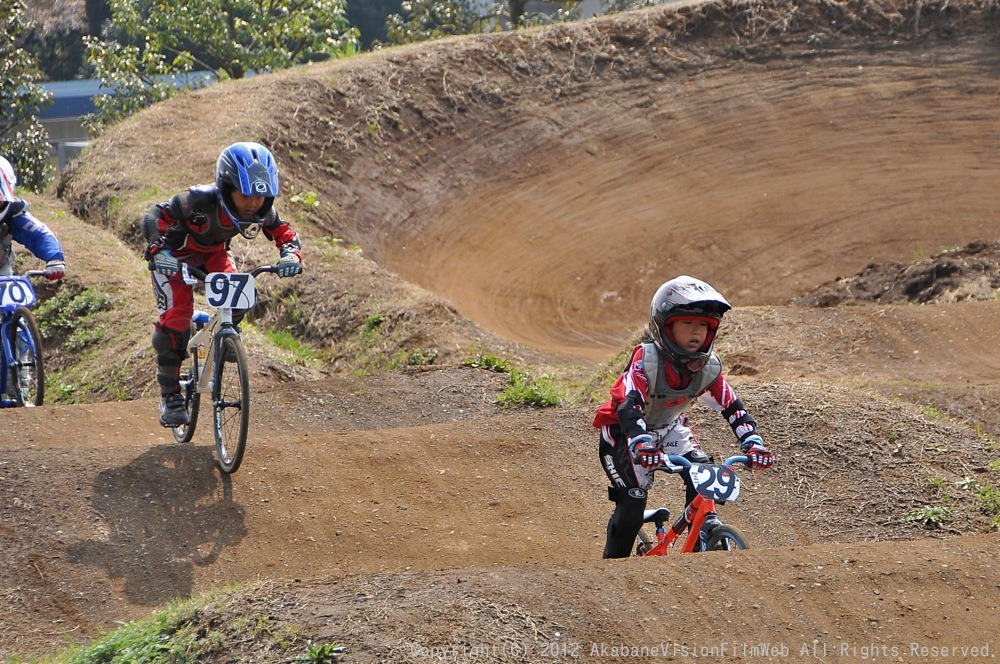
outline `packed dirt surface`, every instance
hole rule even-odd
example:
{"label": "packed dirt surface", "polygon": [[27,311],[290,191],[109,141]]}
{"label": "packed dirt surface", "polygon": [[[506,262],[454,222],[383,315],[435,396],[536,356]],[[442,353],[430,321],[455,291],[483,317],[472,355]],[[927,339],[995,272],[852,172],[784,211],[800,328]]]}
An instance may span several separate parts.
{"label": "packed dirt surface", "polygon": [[[43,408],[3,411],[0,431],[0,657],[39,655],[99,637],[122,621],[145,618],[179,597],[201,599],[185,620],[199,637],[198,662],[320,661],[315,646],[336,643],[349,662],[522,661],[981,661],[1000,651],[1000,565],[997,561],[1000,352],[998,269],[999,8],[993,3],[706,3],[674,5],[527,32],[448,40],[214,86],[158,105],[108,131],[63,178],[56,198],[33,202],[65,241],[72,275],[44,301],[69,293],[82,297],[77,322],[50,326],[50,399]],[[769,472],[741,472],[744,494],[721,513],[748,536],[752,550],[614,561],[600,560],[609,508],[590,418],[645,324],[649,298],[660,283],[683,272],[708,280],[734,303],[715,348],[778,461]],[[261,280],[263,304],[246,329],[253,374],[252,440],[243,466],[232,477],[219,474],[207,423],[183,446],[157,425],[149,333],[154,314],[134,221],[145,207],[209,176],[219,148],[235,140],[262,140],[276,151],[285,181],[281,211],[304,236],[307,270],[298,280]],[[567,392],[559,408],[499,405],[511,378],[485,359],[503,358],[529,376],[550,378]],[[721,458],[736,449],[726,422],[699,406],[691,418],[707,450]],[[651,497],[680,513],[679,480],[660,480]],[[275,253],[261,239],[235,247],[241,259],[263,263]],[[274,342],[277,329],[291,333],[308,352]]]}

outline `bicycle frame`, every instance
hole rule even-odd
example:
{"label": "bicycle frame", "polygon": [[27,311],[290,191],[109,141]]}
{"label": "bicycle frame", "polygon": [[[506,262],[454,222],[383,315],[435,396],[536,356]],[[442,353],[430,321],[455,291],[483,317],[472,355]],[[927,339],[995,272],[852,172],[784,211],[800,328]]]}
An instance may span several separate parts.
{"label": "bicycle frame", "polygon": [[[203,363],[195,390],[203,394],[211,394],[216,367],[215,359],[218,354],[223,338],[227,336],[240,337],[232,322],[232,309],[217,309],[215,313],[191,338],[187,346],[188,352],[198,355],[199,363]],[[195,317],[205,312],[195,311]]]}
{"label": "bicycle frame", "polygon": [[705,482],[695,484],[698,493],[692,501],[686,505],[680,517],[675,520],[668,530],[664,524],[670,512],[664,508],[648,510],[645,515],[644,522],[653,522],[656,527],[656,541],[653,546],[637,555],[644,556],[658,556],[667,555],[686,530],[687,534],[680,549],[680,553],[693,553],[700,545],[701,531],[706,515],[716,511],[717,505],[731,500],[735,500],[739,490],[738,477],[731,467],[735,463],[749,463],[748,456],[738,455],[729,458],[719,465],[693,464],[683,456],[670,454],[667,461],[672,465],[656,467],[652,470],[674,474],[695,468],[709,469],[718,468],[729,471],[729,475],[725,477],[721,483],[715,473]]}

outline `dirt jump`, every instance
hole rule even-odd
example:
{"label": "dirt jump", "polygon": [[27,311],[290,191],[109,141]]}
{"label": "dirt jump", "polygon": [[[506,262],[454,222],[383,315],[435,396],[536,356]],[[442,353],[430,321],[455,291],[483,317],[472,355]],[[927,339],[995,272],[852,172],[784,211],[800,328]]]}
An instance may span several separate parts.
{"label": "dirt jump", "polygon": [[[103,302],[60,328],[52,311],[46,345],[51,397],[43,407],[3,410],[0,426],[0,659],[40,657],[156,614],[179,600],[197,599],[183,621],[200,644],[189,662],[321,661],[309,645],[337,643],[342,662],[738,661],[981,661],[1000,651],[999,499],[1000,247],[997,243],[1000,7],[994,2],[726,2],[678,4],[527,31],[451,39],[215,85],[154,106],[104,133],[62,177],[56,196],[29,199],[65,243],[71,274],[42,300],[104,292]],[[766,472],[741,471],[743,495],[720,512],[750,539],[751,550],[602,561],[609,502],[590,419],[643,328],[655,287],[681,273],[707,280],[733,303],[715,348],[778,461]],[[154,359],[148,343],[155,312],[135,223],[145,206],[209,179],[219,149],[234,140],[259,140],[274,149],[283,173],[281,212],[304,238],[306,272],[295,280],[268,279],[247,337],[253,395],[250,443],[242,468],[230,477],[218,472],[208,425],[185,445],[157,425]],[[484,365],[486,356],[555,382],[565,395],[554,408],[504,403],[511,376]],[[704,447],[719,458],[736,452],[733,435],[720,415],[696,406],[690,415]],[[679,513],[681,482],[665,477],[650,496]],[[277,253],[260,239],[234,247],[240,258],[263,263]],[[288,330],[309,353],[278,347],[268,329]]]}

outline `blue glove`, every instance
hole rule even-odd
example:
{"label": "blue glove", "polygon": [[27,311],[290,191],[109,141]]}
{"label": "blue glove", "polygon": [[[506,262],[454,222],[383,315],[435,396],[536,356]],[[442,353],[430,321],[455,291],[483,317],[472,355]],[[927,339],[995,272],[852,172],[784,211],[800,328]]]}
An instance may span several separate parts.
{"label": "blue glove", "polygon": [[152,260],[153,270],[157,273],[169,277],[177,274],[180,270],[180,265],[178,261],[167,247],[163,247],[153,256]]}
{"label": "blue glove", "polygon": [[744,455],[749,456],[751,468],[756,469],[765,469],[770,467],[774,462],[774,457],[772,452],[764,446],[762,438],[755,434],[745,437],[741,444],[741,449]]}
{"label": "blue glove", "polygon": [[641,466],[646,469],[659,466],[664,465],[665,461],[664,453],[657,443],[655,443],[649,434],[641,434],[629,439],[628,442],[634,463]]}
{"label": "blue glove", "polygon": [[302,269],[299,256],[293,252],[282,252],[280,259],[276,265],[277,269],[276,273],[281,277],[293,277],[301,273]]}

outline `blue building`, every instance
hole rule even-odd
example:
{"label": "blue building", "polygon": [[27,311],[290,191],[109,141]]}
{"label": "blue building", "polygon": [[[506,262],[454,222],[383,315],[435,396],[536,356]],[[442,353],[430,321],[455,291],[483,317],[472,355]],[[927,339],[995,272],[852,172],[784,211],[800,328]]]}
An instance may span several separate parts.
{"label": "blue building", "polygon": [[101,94],[108,94],[110,91],[102,87],[99,80],[95,79],[41,83],[40,86],[52,94],[53,102],[39,113],[39,120],[47,131],[52,148],[51,152],[57,159],[59,170],[62,171],[70,160],[78,155],[89,142],[90,137],[82,123],[83,117],[96,111],[94,98]]}
{"label": "blue building", "polygon": [[[84,117],[96,111],[95,98],[100,95],[113,94],[113,90],[103,87],[98,79],[49,82],[38,84],[53,95],[52,103],[39,113],[39,120],[47,131],[51,145],[51,153],[57,160],[60,171],[88,145],[91,137],[82,124]],[[214,79],[214,73],[205,71],[199,71],[176,77],[177,85],[197,87],[211,83]]]}

